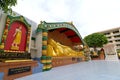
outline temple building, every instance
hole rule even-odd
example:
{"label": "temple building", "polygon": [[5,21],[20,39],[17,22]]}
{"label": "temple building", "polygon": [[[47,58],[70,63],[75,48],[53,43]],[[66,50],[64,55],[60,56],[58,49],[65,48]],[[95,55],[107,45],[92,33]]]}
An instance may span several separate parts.
{"label": "temple building", "polygon": [[1,62],[0,69],[0,74],[4,75],[2,76],[3,78],[0,77],[0,79],[5,79],[5,80],[9,79],[12,80],[16,78],[32,74],[40,72],[47,71],[53,68],[58,66],[62,66],[66,65],[80,62],[89,60],[89,49],[88,47],[82,39],[81,35],[80,34],[73,24],[72,22],[49,22],[41,21],[39,25],[25,17],[18,14],[15,16],[8,15],[3,13],[1,13],[0,16],[0,64]]}

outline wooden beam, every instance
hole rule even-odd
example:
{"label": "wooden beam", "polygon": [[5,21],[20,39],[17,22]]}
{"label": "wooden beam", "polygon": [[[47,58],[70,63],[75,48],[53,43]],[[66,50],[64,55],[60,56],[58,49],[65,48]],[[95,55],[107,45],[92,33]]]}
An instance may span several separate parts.
{"label": "wooden beam", "polygon": [[56,29],[52,29],[50,30],[48,31],[51,32],[52,32]]}
{"label": "wooden beam", "polygon": [[68,38],[72,38],[78,36],[75,34],[73,35],[67,36]]}
{"label": "wooden beam", "polygon": [[69,30],[70,29],[67,29],[60,31],[60,33],[63,33]]}

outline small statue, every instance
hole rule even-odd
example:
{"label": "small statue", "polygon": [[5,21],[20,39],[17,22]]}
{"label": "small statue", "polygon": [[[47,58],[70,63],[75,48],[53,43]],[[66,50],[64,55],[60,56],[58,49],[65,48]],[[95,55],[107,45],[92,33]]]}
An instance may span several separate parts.
{"label": "small statue", "polygon": [[14,34],[13,35],[14,39],[12,45],[11,46],[11,50],[19,50],[19,46],[21,42],[22,30],[22,26],[18,26],[20,27],[17,27]]}

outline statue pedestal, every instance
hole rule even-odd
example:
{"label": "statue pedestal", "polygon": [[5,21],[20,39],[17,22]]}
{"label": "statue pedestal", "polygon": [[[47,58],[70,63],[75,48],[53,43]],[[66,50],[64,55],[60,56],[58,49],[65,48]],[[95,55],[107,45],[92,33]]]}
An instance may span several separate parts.
{"label": "statue pedestal", "polygon": [[12,46],[11,49],[14,50],[19,50],[19,49],[18,45],[16,48],[16,46]]}
{"label": "statue pedestal", "polygon": [[10,62],[0,63],[0,72],[3,72],[4,74],[3,80],[13,80],[13,79],[25,76],[32,74],[32,68],[36,66],[37,66],[37,61],[20,61],[12,62],[13,61]]}

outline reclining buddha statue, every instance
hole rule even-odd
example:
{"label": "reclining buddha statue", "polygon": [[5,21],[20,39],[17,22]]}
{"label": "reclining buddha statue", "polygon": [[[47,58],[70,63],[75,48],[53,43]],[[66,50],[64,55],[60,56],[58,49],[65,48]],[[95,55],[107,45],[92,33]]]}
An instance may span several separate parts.
{"label": "reclining buddha statue", "polygon": [[58,42],[54,41],[53,39],[49,39],[48,41],[47,50],[47,56],[69,56],[73,57],[77,56],[75,57],[80,56],[80,57],[84,56],[84,54],[81,50],[80,52],[73,50],[68,46],[63,45]]}

